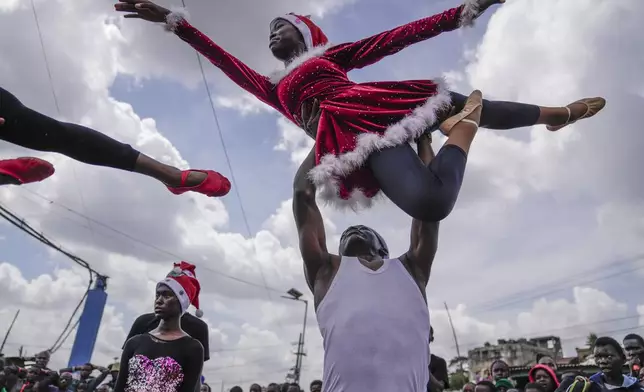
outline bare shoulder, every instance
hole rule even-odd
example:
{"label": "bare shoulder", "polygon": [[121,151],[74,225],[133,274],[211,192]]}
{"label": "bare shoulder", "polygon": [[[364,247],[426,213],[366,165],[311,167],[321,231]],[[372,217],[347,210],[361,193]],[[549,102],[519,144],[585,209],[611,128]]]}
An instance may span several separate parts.
{"label": "bare shoulder", "polygon": [[341,262],[342,256],[330,254],[328,260],[319,270],[314,283],[313,288],[314,299],[315,307],[317,307],[325,297],[338,270]]}

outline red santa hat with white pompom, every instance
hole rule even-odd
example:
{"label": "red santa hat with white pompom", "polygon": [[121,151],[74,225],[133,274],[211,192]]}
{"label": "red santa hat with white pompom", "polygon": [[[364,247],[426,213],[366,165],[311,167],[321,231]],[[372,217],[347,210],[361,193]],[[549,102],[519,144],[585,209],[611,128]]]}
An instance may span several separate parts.
{"label": "red santa hat with white pompom", "polygon": [[275,19],[283,19],[289,22],[296,27],[303,37],[308,51],[309,50],[315,47],[324,45],[328,43],[328,39],[321,29],[310,19],[310,16],[305,16],[297,15],[293,13],[288,14]]}
{"label": "red santa hat with white pompom", "polygon": [[195,273],[195,266],[182,260],[180,263],[175,263],[173,269],[164,280],[158,283],[168,286],[174,293],[180,302],[182,313],[185,313],[190,305],[193,305],[196,309],[195,315],[200,318],[203,316],[203,312],[199,306],[199,301],[200,285]]}

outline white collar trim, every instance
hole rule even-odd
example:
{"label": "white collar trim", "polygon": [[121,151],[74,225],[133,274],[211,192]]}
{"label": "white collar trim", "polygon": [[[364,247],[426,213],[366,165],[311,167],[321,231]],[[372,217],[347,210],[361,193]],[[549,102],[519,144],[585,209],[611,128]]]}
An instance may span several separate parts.
{"label": "white collar trim", "polygon": [[328,49],[335,45],[328,43],[323,45],[315,47],[302,53],[294,58],[284,69],[275,71],[268,76],[269,81],[275,85],[277,85],[282,79],[288,75],[294,70],[300,66],[307,61],[313,58],[322,56]]}

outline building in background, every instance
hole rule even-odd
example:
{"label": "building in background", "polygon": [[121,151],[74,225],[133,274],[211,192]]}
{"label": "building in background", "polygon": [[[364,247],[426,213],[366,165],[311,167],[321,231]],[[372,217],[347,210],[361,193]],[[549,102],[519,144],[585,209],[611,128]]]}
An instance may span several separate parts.
{"label": "building in background", "polygon": [[551,356],[556,360],[563,357],[561,339],[556,336],[545,336],[529,339],[524,338],[514,339],[498,339],[496,346],[486,342],[483,346],[468,351],[470,380],[475,380],[489,376],[489,369],[493,361],[497,359],[502,359],[511,367],[522,367],[535,363],[538,354],[547,355]]}

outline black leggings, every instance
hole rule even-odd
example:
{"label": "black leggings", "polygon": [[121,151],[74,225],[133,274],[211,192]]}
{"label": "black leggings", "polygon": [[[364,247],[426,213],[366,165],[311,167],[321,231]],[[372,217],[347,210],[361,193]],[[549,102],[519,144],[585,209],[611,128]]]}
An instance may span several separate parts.
{"label": "black leggings", "polygon": [[41,151],[60,153],[78,161],[92,165],[105,166],[133,172],[137,160],[140,153],[129,145],[121,143],[95,130],[75,124],[61,122],[48,117],[25,106],[11,93],[0,87],[0,117],[5,118],[5,124],[0,127],[0,139],[30,149]]}
{"label": "black leggings", "polygon": [[[459,147],[454,145],[446,145],[439,151],[429,165],[425,166],[411,146],[405,144],[372,153],[369,158],[368,163],[380,185],[383,192],[396,205],[413,218],[423,221],[437,222],[447,217],[455,205],[462,183],[468,155]],[[481,117],[480,126],[494,129],[508,129],[535,125],[541,112],[538,106],[511,102],[484,100]],[[451,93],[453,105],[458,113],[463,107],[468,97],[457,93]]]}

